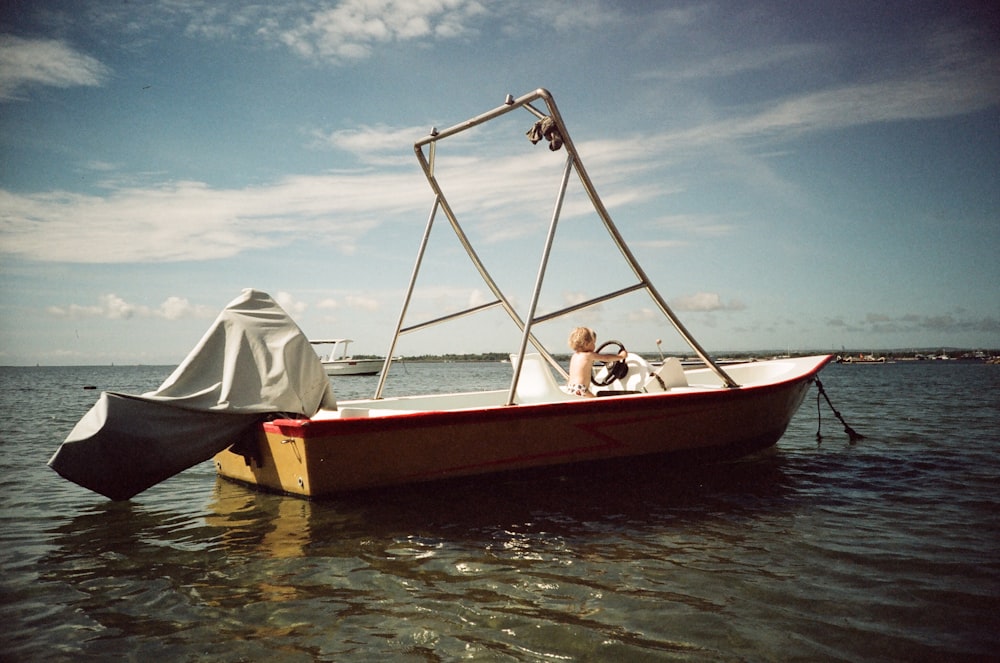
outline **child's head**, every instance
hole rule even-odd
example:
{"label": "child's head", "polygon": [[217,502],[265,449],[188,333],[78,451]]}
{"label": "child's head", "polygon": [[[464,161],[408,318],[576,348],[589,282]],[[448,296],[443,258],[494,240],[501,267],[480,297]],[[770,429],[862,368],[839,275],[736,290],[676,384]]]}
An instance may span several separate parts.
{"label": "child's head", "polygon": [[584,327],[577,327],[571,333],[568,340],[569,347],[575,352],[587,351],[595,346],[597,337],[595,332],[591,329]]}

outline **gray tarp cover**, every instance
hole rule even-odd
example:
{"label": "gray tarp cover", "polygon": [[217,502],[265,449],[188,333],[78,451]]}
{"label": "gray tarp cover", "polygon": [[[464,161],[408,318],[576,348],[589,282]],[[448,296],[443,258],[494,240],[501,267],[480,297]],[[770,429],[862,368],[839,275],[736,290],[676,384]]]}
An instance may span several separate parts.
{"label": "gray tarp cover", "polygon": [[106,392],[77,424],[50,460],[48,465],[65,478],[114,500],[126,500],[159,482],[209,458],[247,436],[254,435],[260,422],[273,412],[312,416],[321,408],[336,408],[333,391],[320,361],[302,331],[267,293],[248,289],[226,307],[195,348],[157,390],[137,396]]}

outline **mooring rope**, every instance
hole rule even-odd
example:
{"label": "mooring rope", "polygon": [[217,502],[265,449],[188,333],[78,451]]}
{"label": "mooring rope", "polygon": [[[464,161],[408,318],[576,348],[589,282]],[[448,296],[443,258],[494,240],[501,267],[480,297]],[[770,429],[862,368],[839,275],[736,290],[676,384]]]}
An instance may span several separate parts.
{"label": "mooring rope", "polygon": [[818,427],[816,436],[818,441],[822,441],[821,428],[821,409],[820,396],[823,396],[834,414],[844,427],[844,431],[848,435],[850,443],[854,443],[859,440],[864,439],[863,435],[855,431],[844,419],[838,411],[833,405],[818,377],[813,378],[818,388],[817,401],[818,423]]}

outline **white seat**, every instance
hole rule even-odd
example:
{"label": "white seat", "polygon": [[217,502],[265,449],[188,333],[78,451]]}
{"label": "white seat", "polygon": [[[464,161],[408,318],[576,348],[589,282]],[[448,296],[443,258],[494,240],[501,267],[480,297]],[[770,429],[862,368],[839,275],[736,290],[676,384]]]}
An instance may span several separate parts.
{"label": "white seat", "polygon": [[661,366],[649,377],[645,384],[645,390],[649,393],[655,393],[664,392],[675,387],[684,387],[688,386],[688,382],[684,373],[683,367],[679,359],[672,357],[665,360]]}
{"label": "white seat", "polygon": [[639,355],[634,353],[628,353],[626,364],[628,368],[628,372],[621,387],[625,390],[637,392],[646,390],[644,386],[648,383],[653,367],[646,360]]}
{"label": "white seat", "polygon": [[[624,377],[607,385],[608,390],[626,393],[639,393],[647,391],[646,387],[653,372],[653,366],[638,354],[629,352],[625,361],[628,371]],[[608,376],[608,367],[601,367],[597,373],[597,381],[603,381]]]}
{"label": "white seat", "polygon": [[[519,404],[534,404],[547,402],[571,400],[580,397],[564,392],[555,381],[551,370],[540,354],[536,353],[525,354],[515,393],[515,402]],[[510,357],[513,368],[516,368],[518,355],[512,353]]]}

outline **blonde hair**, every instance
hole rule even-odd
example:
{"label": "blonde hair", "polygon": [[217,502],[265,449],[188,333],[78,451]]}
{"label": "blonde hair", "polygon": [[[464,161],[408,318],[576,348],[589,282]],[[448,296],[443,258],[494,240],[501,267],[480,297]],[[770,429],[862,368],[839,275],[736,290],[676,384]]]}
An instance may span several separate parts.
{"label": "blonde hair", "polygon": [[591,329],[584,327],[578,327],[573,329],[569,337],[568,342],[569,347],[575,351],[582,351],[592,343],[596,343],[596,333]]}

